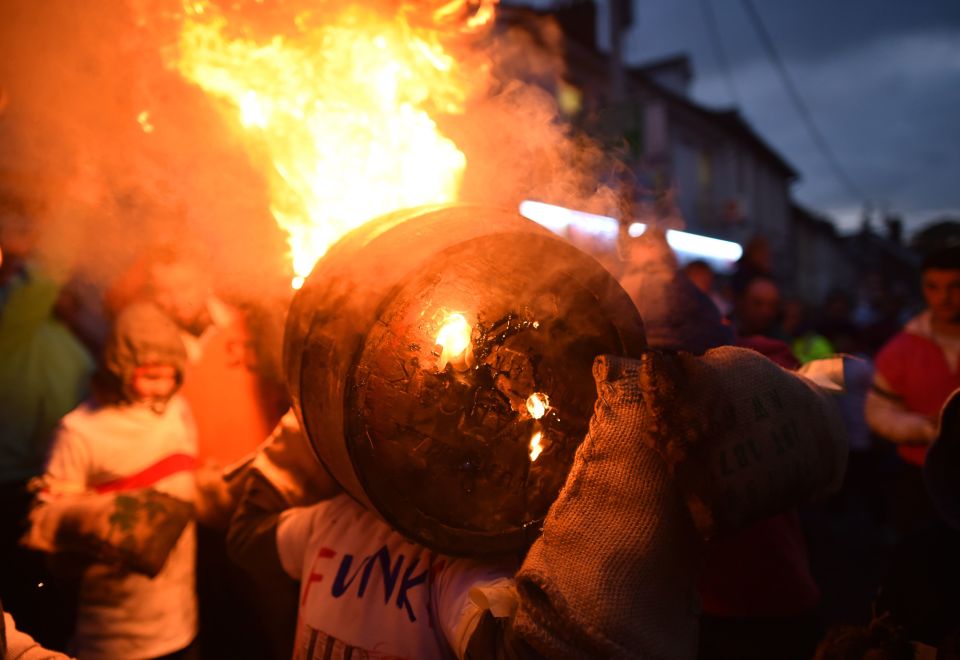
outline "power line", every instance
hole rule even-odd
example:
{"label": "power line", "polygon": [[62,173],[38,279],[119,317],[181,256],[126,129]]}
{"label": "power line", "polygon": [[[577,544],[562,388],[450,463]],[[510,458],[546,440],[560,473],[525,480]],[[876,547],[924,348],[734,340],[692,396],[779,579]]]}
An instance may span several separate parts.
{"label": "power line", "polygon": [[722,42],[716,16],[712,6],[711,0],[700,0],[700,5],[717,60],[723,73],[731,100],[736,105],[742,105],[734,81]]}
{"label": "power line", "polygon": [[774,68],[778,71],[780,78],[801,118],[804,122],[814,143],[821,152],[839,181],[847,190],[849,194],[859,200],[867,199],[847,174],[814,121],[810,111],[792,80],[783,62],[779,56],[772,40],[759,14],[751,0],[743,0],[743,4]]}

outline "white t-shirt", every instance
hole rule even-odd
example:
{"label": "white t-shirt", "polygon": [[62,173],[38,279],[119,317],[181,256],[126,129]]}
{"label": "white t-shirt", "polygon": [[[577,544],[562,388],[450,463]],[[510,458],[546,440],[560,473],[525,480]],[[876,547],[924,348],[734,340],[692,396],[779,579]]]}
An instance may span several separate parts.
{"label": "white t-shirt", "polygon": [[[45,477],[52,497],[99,490],[121,490],[148,486],[186,501],[195,501],[196,491],[192,464],[196,456],[196,430],[186,401],[175,395],[161,416],[142,406],[97,406],[87,402],[63,418],[55,435]],[[154,578],[102,564],[92,564],[81,577],[74,653],[81,659],[149,658],[168,654],[187,646],[197,634],[197,608],[195,590],[195,525],[191,522],[182,534],[159,574]]]}
{"label": "white t-shirt", "polygon": [[510,588],[516,567],[507,562],[487,562],[446,557],[409,541],[345,494],[310,507],[291,509],[282,514],[276,538],[283,569],[293,578],[300,580],[300,601],[294,659],[311,660],[323,658],[389,658],[417,660],[461,656],[483,609],[472,590],[484,592]]}

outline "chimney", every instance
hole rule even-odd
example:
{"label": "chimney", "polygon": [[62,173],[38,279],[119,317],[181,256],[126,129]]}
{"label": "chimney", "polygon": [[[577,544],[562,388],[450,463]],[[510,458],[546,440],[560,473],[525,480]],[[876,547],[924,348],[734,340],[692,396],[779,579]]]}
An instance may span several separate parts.
{"label": "chimney", "polygon": [[886,227],[888,240],[899,245],[903,244],[903,221],[900,216],[893,214],[888,214],[884,220]]}
{"label": "chimney", "polygon": [[580,0],[559,5],[551,11],[560,24],[566,37],[592,50],[597,51],[597,12],[595,3],[591,0],[585,1]]}

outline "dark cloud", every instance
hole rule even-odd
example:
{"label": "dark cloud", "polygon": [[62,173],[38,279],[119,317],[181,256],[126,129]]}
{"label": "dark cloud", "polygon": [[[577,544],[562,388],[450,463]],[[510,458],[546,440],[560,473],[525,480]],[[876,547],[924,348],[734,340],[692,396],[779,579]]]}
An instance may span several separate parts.
{"label": "dark cloud", "polygon": [[[850,177],[873,204],[903,213],[912,229],[941,212],[960,212],[960,194],[955,183],[960,172],[960,113],[952,111],[960,105],[960,4],[952,0],[929,0],[911,3],[869,0],[809,0],[805,2],[755,2],[783,60],[813,113],[814,119]],[[843,228],[855,227],[862,202],[840,184],[813,143],[768,59],[740,1],[711,0],[730,72],[722,71],[699,0],[658,0],[639,3],[638,21],[629,38],[631,60],[642,61],[677,52],[691,53],[697,75],[692,94],[709,105],[738,105],[757,130],[802,172],[794,193],[802,202],[834,215]],[[727,75],[732,76],[736,98],[730,90]]]}
{"label": "dark cloud", "polygon": [[[885,0],[845,0],[841,2],[810,0],[803,2],[755,0],[755,4],[772,35],[776,38],[778,50],[783,58],[815,61],[835,57],[848,50],[859,48],[863,43],[899,34],[921,33],[949,28],[960,29],[960,4],[954,0],[919,0],[908,2]],[[637,5],[637,24],[631,35],[631,45],[635,55],[650,52],[675,52],[682,41],[684,50],[696,49],[700,66],[706,74],[717,68],[705,23],[700,0],[641,0]],[[728,60],[735,67],[764,57],[741,3],[735,0],[710,0],[721,32]]]}

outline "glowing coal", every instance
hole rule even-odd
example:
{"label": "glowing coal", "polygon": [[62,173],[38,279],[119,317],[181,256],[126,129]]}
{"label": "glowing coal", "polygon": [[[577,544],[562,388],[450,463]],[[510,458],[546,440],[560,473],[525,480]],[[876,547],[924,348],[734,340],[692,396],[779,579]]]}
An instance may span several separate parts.
{"label": "glowing coal", "polygon": [[526,408],[530,415],[534,419],[541,419],[546,413],[549,408],[549,397],[543,393],[535,392],[528,397],[526,401]]}
{"label": "glowing coal", "polygon": [[539,457],[543,450],[542,440],[543,434],[541,431],[537,431],[532,437],[528,447],[530,447],[529,452],[531,462],[535,462]]}

